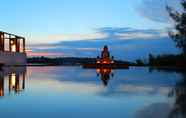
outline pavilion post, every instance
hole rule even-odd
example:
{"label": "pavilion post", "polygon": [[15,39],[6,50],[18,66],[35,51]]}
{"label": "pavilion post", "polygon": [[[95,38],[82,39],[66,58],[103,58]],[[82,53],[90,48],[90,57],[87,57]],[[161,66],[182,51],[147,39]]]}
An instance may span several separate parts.
{"label": "pavilion post", "polygon": [[9,36],[9,40],[8,38],[9,44],[9,50],[11,53],[12,49],[12,42],[13,42],[10,35]]}
{"label": "pavilion post", "polygon": [[0,32],[0,51],[4,51],[4,46],[5,48],[4,44],[5,46],[4,41],[5,43],[4,33]]}
{"label": "pavilion post", "polygon": [[25,38],[23,38],[23,51],[25,54]]}
{"label": "pavilion post", "polygon": [[16,52],[20,52],[20,40],[17,36],[15,39],[16,51]]}

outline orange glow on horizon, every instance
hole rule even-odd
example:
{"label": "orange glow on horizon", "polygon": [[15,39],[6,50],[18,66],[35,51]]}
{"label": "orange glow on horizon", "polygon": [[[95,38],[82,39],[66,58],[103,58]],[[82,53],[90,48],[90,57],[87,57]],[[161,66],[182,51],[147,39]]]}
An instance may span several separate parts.
{"label": "orange glow on horizon", "polygon": [[67,55],[62,54],[64,53],[52,52],[34,52],[30,49],[26,49],[26,53],[28,57],[35,57],[33,56],[37,57],[44,56],[49,57],[53,56],[51,57],[64,56],[69,56]]}

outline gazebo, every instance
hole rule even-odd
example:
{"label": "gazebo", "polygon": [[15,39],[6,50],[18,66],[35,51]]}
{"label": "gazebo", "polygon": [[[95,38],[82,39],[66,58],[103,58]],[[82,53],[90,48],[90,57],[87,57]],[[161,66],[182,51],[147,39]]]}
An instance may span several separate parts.
{"label": "gazebo", "polygon": [[[15,52],[20,52],[25,53],[25,38],[20,36],[17,36],[17,35],[4,32],[0,31],[0,51],[4,51]],[[7,48],[8,46],[8,50]]]}
{"label": "gazebo", "polygon": [[25,43],[25,38],[17,35],[1,31],[0,32],[0,64],[7,65],[11,65],[9,66],[16,65],[24,65],[26,64],[26,60]]}

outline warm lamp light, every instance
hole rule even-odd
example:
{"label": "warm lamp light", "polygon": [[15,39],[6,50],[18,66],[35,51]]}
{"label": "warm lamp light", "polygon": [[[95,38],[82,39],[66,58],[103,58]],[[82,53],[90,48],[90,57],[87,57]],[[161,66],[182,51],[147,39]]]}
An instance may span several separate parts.
{"label": "warm lamp light", "polygon": [[97,63],[100,63],[100,61],[97,61]]}
{"label": "warm lamp light", "polygon": [[96,72],[99,73],[100,73],[100,69],[96,69]]}
{"label": "warm lamp light", "polygon": [[11,48],[12,50],[10,51],[15,52],[16,52],[16,45],[15,44],[11,46]]}
{"label": "warm lamp light", "polygon": [[11,86],[14,88],[16,84],[16,75],[17,74],[13,73],[11,75]]}
{"label": "warm lamp light", "polygon": [[103,72],[106,73],[107,71],[107,69],[103,69]]}
{"label": "warm lamp light", "polygon": [[0,92],[0,96],[4,96],[4,92],[1,88]]}
{"label": "warm lamp light", "polygon": [[15,42],[11,40],[10,43],[13,44]]}
{"label": "warm lamp light", "polygon": [[106,62],[108,61],[103,61],[104,64],[108,63]]}

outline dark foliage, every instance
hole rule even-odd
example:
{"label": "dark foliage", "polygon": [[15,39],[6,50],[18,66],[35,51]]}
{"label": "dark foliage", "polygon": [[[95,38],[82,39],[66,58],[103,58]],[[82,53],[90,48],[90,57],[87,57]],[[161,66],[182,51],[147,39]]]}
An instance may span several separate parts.
{"label": "dark foliage", "polygon": [[[62,57],[56,58],[40,57],[31,57],[33,58],[28,58],[27,60],[28,64],[34,64],[38,65],[36,64],[43,65],[80,65],[90,63],[96,63],[96,58],[91,58],[75,57]],[[131,64],[128,62],[119,60],[115,60],[116,63],[121,64]]]}
{"label": "dark foliage", "polygon": [[186,67],[184,57],[181,53],[181,55],[161,55],[155,56],[151,54],[149,54],[149,66],[167,66],[182,67]]}
{"label": "dark foliage", "polygon": [[179,12],[168,6],[167,7],[168,12],[170,16],[175,23],[175,28],[174,30],[176,31],[170,31],[169,33],[172,38],[176,43],[176,46],[181,49],[185,57],[186,55],[186,0],[182,0],[181,2],[183,10],[181,11],[183,12]]}
{"label": "dark foliage", "polygon": [[136,62],[136,66],[145,66],[146,65],[144,61],[140,59],[137,59]]}

